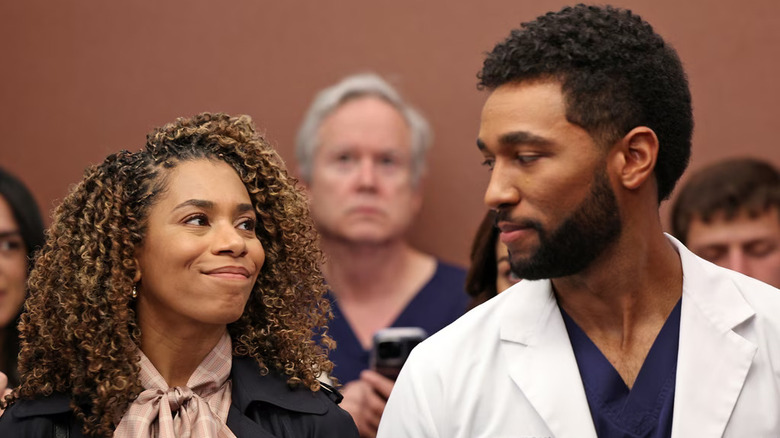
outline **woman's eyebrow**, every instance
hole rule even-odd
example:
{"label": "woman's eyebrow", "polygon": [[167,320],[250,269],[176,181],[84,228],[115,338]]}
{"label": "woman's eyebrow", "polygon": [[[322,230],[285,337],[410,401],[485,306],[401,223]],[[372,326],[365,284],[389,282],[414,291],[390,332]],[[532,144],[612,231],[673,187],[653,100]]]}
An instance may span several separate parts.
{"label": "woman's eyebrow", "polygon": [[244,203],[243,203],[236,206],[236,212],[238,213],[242,213],[250,211],[254,212],[254,208],[252,204]]}
{"label": "woman's eyebrow", "polygon": [[173,209],[174,211],[188,206],[192,206],[201,208],[206,209],[213,209],[215,205],[214,202],[205,200],[195,199],[190,199],[179,204]]}

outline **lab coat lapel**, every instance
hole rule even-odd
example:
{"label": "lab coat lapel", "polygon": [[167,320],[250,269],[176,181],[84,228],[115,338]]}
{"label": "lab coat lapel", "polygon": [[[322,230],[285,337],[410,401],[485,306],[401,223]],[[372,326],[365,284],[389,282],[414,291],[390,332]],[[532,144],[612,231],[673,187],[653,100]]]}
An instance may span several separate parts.
{"label": "lab coat lapel", "polygon": [[678,242],[670,238],[677,247],[683,263],[683,294],[672,437],[689,437],[706,438],[722,436],[744,383],[757,349],[755,345],[732,330],[753,316],[753,310],[728,278],[724,278],[706,262],[697,258]]}
{"label": "lab coat lapel", "polygon": [[512,293],[501,315],[501,343],[510,376],[543,419],[556,438],[596,438],[595,430],[576,361],[562,317],[548,280],[531,282],[526,280],[523,288],[516,287],[506,293]]}

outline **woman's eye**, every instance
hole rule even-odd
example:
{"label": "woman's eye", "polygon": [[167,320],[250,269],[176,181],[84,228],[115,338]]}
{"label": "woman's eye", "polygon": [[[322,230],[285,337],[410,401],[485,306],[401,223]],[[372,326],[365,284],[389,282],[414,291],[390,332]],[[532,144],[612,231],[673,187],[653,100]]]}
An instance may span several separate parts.
{"label": "woman's eye", "polygon": [[22,242],[16,239],[0,239],[0,252],[14,252],[22,249]]}
{"label": "woman's eye", "polygon": [[256,224],[256,220],[252,219],[249,219],[242,221],[238,226],[239,229],[248,231],[252,231],[254,232]]}
{"label": "woman's eye", "polygon": [[185,220],[185,223],[191,225],[201,226],[205,226],[209,225],[207,217],[204,215],[193,215],[195,216],[191,216]]}
{"label": "woman's eye", "polygon": [[491,158],[487,158],[480,164],[485,167],[486,167],[490,170],[492,170],[494,168],[495,160]]}

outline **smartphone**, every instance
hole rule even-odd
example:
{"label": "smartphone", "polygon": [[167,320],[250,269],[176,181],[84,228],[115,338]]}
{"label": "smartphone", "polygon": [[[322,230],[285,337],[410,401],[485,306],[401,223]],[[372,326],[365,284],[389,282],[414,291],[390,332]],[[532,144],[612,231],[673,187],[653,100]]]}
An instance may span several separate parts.
{"label": "smartphone", "polygon": [[416,327],[392,327],[378,331],[373,338],[373,345],[370,357],[370,368],[392,380],[396,379],[409,354],[413,348],[427,337],[427,333],[422,328]]}

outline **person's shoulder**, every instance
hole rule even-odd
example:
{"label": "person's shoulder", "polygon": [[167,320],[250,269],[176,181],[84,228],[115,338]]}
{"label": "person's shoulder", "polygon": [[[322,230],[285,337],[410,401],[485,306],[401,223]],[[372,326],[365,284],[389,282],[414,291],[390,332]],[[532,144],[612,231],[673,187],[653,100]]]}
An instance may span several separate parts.
{"label": "person's shoulder", "polygon": [[441,358],[458,358],[462,362],[463,351],[468,351],[470,356],[475,357],[479,355],[479,351],[489,348],[499,340],[500,321],[504,311],[509,310],[506,306],[512,301],[509,294],[505,292],[470,310],[447,326],[432,335],[413,349],[413,355],[424,357],[423,362],[436,358],[436,362],[445,363]]}
{"label": "person's shoulder", "polygon": [[[715,264],[697,256],[691,252],[684,258],[683,269],[683,274],[689,278],[694,276],[701,277],[695,280],[701,284],[707,284],[710,291],[715,288],[738,291],[749,303],[757,302],[762,306],[769,306],[780,311],[780,289],[774,287],[761,281],[736,271],[731,270]],[[695,270],[690,268],[695,266]]]}
{"label": "person's shoulder", "polygon": [[433,275],[426,283],[409,304],[413,309],[423,309],[425,315],[414,316],[415,319],[423,318],[424,322],[418,323],[430,333],[436,332],[462,315],[468,307],[469,298],[465,290],[465,283],[466,271],[462,268],[436,259],[436,268]]}
{"label": "person's shoulder", "polygon": [[780,289],[774,287],[761,281],[738,272],[726,269],[715,265],[713,269],[718,269],[722,271],[722,275],[728,278],[734,286],[751,305],[756,312],[760,314],[765,314],[780,322]]}
{"label": "person's shoulder", "polygon": [[60,394],[56,394],[42,399],[28,400],[18,400],[5,411],[0,417],[0,436],[4,438],[20,438],[47,437],[53,436],[54,422],[61,423],[62,419],[71,416],[68,396]]}
{"label": "person's shoulder", "polygon": [[339,405],[343,397],[337,389],[320,381],[321,388],[317,393],[319,397],[323,397],[327,399],[326,403],[328,407],[327,413],[316,420],[317,425],[313,429],[317,431],[325,431],[324,436],[352,437],[357,438],[359,435],[357,428],[350,414]]}
{"label": "person's shoulder", "polygon": [[314,391],[301,384],[293,385],[289,384],[289,377],[280,372],[272,369],[264,373],[255,359],[250,357],[241,357],[233,356],[231,375],[233,383],[234,402],[238,402],[238,407],[243,410],[250,406],[253,402],[260,402],[276,406],[283,409],[308,414],[324,414],[333,400],[325,394],[322,389]]}
{"label": "person's shoulder", "polygon": [[446,262],[436,258],[436,269],[434,274],[429,283],[435,285],[439,285],[444,288],[458,288],[463,291],[465,296],[465,290],[464,288],[467,272],[465,268]]}
{"label": "person's shoulder", "polygon": [[464,267],[459,266],[442,260],[437,258],[436,260],[437,266],[437,272],[446,277],[451,277],[458,278],[462,277],[465,278],[467,271]]}
{"label": "person's shoulder", "polygon": [[684,301],[686,296],[695,301],[700,308],[707,309],[707,313],[723,317],[719,319],[729,319],[738,313],[751,318],[753,325],[757,324],[767,329],[773,327],[777,337],[780,338],[780,290],[763,282],[735,271],[714,264],[687,251],[683,254]]}
{"label": "person's shoulder", "polygon": [[[287,375],[272,370],[263,376],[256,361],[248,357],[233,357],[233,401],[238,409],[259,422],[265,422],[269,416],[278,417],[282,416],[291,419],[296,418],[294,427],[301,429],[301,433],[307,436],[316,436],[302,432],[312,430],[328,430],[335,431],[337,436],[357,436],[357,431],[349,414],[338,406],[342,395],[334,388],[321,382],[317,392],[303,385],[290,386]],[[268,409],[269,405],[276,409]]]}

